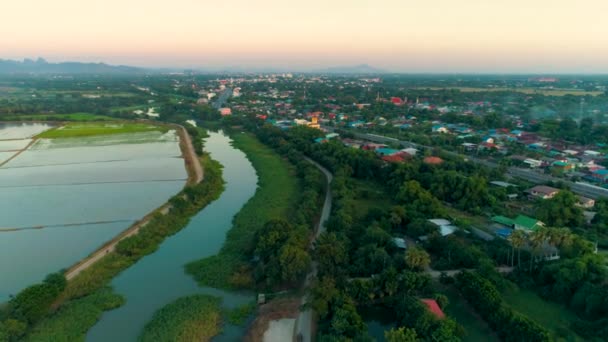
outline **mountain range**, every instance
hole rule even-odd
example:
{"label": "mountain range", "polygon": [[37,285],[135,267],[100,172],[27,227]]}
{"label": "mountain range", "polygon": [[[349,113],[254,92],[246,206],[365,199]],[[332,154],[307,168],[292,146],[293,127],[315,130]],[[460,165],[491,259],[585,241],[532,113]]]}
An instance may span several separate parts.
{"label": "mountain range", "polygon": [[[151,73],[178,72],[184,71],[184,69],[174,68],[156,69],[127,66],[121,65],[117,66],[104,63],[64,62],[56,63],[51,63],[42,58],[36,60],[30,59],[24,59],[23,61],[0,59],[0,74],[118,74]],[[322,69],[312,70],[300,70],[297,72],[305,72],[325,74],[381,74],[387,72],[366,64],[352,66],[339,66]],[[291,70],[282,70],[270,68],[253,68],[249,69],[238,66],[233,67],[215,68],[188,68],[188,72],[231,73],[262,72],[291,72]]]}
{"label": "mountain range", "polygon": [[132,73],[140,73],[146,71],[140,68],[127,66],[115,66],[102,63],[60,62],[62,63],[50,63],[41,57],[36,60],[26,59],[22,61],[0,59],[0,74],[21,74],[25,73],[42,74],[109,74]]}

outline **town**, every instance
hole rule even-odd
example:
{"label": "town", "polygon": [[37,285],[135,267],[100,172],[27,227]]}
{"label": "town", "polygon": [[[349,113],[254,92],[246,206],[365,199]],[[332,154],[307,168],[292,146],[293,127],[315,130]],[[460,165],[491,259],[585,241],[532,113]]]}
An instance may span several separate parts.
{"label": "town", "polygon": [[[608,79],[579,77],[452,76],[268,74],[216,75],[184,73],[130,78],[81,78],[77,80],[55,78],[50,85],[38,78],[6,81],[0,110],[3,121],[63,123],[77,121],[86,126],[119,120],[138,123],[172,123],[187,126],[196,149],[208,149],[195,132],[222,130],[248,156],[261,180],[256,194],[235,217],[233,230],[241,232],[242,238],[230,232],[220,254],[188,263],[185,270],[203,286],[222,289],[256,291],[258,307],[246,306],[242,314],[251,318],[245,337],[252,340],[276,340],[286,330],[297,340],[466,340],[601,340],[608,310],[606,291],[608,243]],[[70,313],[50,310],[43,321],[47,329],[55,329]],[[93,297],[103,290],[93,288],[82,293]],[[151,332],[160,321],[152,321],[142,337]],[[31,321],[33,329],[43,329],[37,319]],[[72,95],[56,95],[65,88],[71,89]],[[76,297],[63,304],[78,306]]]}

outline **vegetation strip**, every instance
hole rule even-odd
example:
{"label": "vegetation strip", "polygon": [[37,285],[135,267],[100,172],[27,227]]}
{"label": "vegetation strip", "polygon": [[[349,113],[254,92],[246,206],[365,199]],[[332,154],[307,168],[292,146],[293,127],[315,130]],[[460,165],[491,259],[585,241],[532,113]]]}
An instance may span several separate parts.
{"label": "vegetation strip", "polygon": [[145,327],[139,339],[142,342],[162,342],[185,341],[210,341],[210,339],[220,333],[222,320],[220,307],[221,299],[219,298],[206,295],[192,295],[194,296],[182,297],[167,305],[155,313],[152,319]]}
{"label": "vegetation strip", "polygon": [[186,265],[187,272],[193,275],[200,285],[207,286],[232,289],[240,287],[249,287],[253,284],[248,272],[242,272],[243,268],[247,268],[246,252],[251,250],[255,233],[269,220],[279,218],[288,218],[289,210],[295,203],[298,187],[292,166],[269,148],[265,146],[252,136],[247,134],[234,134],[232,137],[234,146],[243,151],[256,169],[259,179],[259,186],[255,194],[245,205],[233,220],[233,226],[229,232],[225,243],[220,252],[216,255]]}

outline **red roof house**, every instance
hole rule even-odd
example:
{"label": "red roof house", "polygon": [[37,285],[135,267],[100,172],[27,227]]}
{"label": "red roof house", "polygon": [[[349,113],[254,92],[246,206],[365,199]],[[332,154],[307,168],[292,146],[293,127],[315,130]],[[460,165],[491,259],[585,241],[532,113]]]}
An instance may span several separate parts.
{"label": "red roof house", "polygon": [[430,156],[423,159],[424,163],[434,165],[438,165],[442,163],[443,163],[443,159],[440,158],[435,156]]}
{"label": "red roof house", "polygon": [[421,299],[422,302],[433,315],[438,318],[441,319],[445,318],[445,314],[444,313],[436,301],[437,300],[431,299]]}

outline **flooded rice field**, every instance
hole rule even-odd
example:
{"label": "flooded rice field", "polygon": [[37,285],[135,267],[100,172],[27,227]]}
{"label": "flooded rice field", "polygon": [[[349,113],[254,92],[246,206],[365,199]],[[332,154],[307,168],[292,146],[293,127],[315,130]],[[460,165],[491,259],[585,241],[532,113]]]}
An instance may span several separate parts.
{"label": "flooded rice field", "polygon": [[[101,135],[79,138],[38,139],[24,151],[36,135],[52,127],[44,124],[2,124],[0,128],[0,221],[0,303],[27,286],[42,280],[46,274],[66,268],[84,257],[181,190],[187,177],[180,151],[178,138],[174,131]],[[20,153],[6,163],[15,153]]]}

